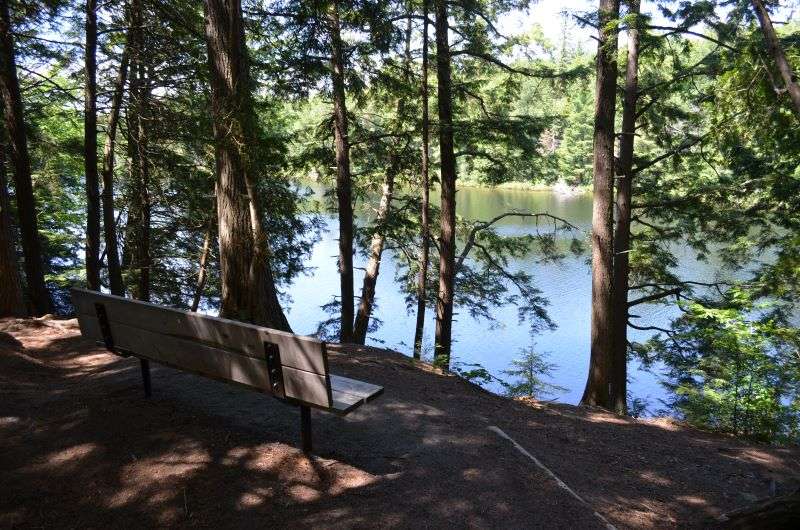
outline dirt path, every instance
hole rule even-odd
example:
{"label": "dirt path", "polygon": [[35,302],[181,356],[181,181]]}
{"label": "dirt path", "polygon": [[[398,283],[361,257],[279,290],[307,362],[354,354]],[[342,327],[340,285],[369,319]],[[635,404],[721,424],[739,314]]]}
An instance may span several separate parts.
{"label": "dirt path", "polygon": [[[770,480],[785,490],[800,482],[799,450],[749,446],[666,422],[637,422],[566,406],[541,406],[500,399],[461,381],[415,365],[399,354],[364,347],[330,355],[332,371],[386,386],[384,396],[345,418],[314,412],[313,421],[316,458],[308,459],[298,451],[299,412],[271,398],[162,367],[153,370],[153,399],[144,400],[136,360],[118,358],[80,339],[72,321],[0,322],[21,344],[0,335],[0,518],[0,527],[148,527],[155,526],[260,527],[276,525],[340,527],[403,527],[604,528],[594,511],[618,527],[661,527],[694,524],[768,494]],[[582,503],[491,426],[502,430],[589,504]]]}

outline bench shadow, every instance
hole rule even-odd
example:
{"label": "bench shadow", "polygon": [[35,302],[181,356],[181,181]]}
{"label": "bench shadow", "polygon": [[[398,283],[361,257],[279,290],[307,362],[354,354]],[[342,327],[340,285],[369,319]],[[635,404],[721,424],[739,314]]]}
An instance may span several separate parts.
{"label": "bench shadow", "polygon": [[[262,395],[161,367],[153,369],[153,399],[144,400],[136,360],[107,355],[88,342],[70,338],[42,342],[23,356],[5,352],[1,358],[5,373],[17,375],[0,412],[0,446],[3,476],[12,486],[0,502],[0,523],[4,526],[162,526],[166,525],[253,526],[276,525],[342,527],[383,525],[414,526],[422,519],[433,526],[466,525],[491,526],[502,520],[522,523],[536,517],[507,500],[507,478],[489,462],[480,463],[480,456],[494,441],[486,436],[453,436],[445,413],[431,407],[418,408],[391,398],[343,418],[314,411],[315,456],[309,459],[296,448],[299,428],[297,409]],[[568,522],[593,526],[591,518],[581,513]]]}
{"label": "bench shadow", "polygon": [[193,526],[250,527],[272,525],[341,527],[410,526],[601,527],[591,510],[574,500],[518,451],[486,429],[491,424],[502,428],[615,524],[646,527],[703,525],[721,512],[767,493],[763,482],[771,477],[788,489],[800,474],[797,450],[753,446],[675,425],[644,423],[569,407],[536,407],[492,396],[455,378],[416,367],[400,355],[368,348],[330,355],[332,372],[385,386],[384,396],[343,418],[313,410],[314,458],[299,452],[300,411],[269,396],[154,365],[152,374],[153,398],[144,399],[137,359],[113,356],[73,336],[39,341],[22,355],[0,346],[3,384],[0,407],[0,472],[10,494],[0,497],[0,526]]}

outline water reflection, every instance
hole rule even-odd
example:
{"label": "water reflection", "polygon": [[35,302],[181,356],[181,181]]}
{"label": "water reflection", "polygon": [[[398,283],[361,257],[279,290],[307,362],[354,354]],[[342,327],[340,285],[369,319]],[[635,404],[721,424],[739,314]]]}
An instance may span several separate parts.
{"label": "water reflection", "polygon": [[[589,347],[591,277],[587,255],[575,256],[568,254],[566,258],[556,263],[538,263],[535,254],[510,262],[513,269],[524,270],[533,276],[536,285],[550,301],[548,312],[558,326],[556,330],[543,332],[535,336],[537,351],[550,353],[549,360],[556,365],[551,382],[568,389],[557,397],[560,402],[577,403],[581,397],[588,367]],[[493,374],[501,374],[531,341],[528,324],[518,324],[516,307],[502,307],[494,312],[501,325],[493,327],[456,310],[454,326],[454,360],[467,363],[479,363]],[[589,231],[591,219],[591,196],[587,194],[567,196],[554,193],[498,189],[464,188],[457,192],[457,211],[459,216],[472,220],[488,220],[508,210],[546,212],[564,218],[582,230],[581,237]],[[328,318],[320,306],[338,295],[339,283],[336,266],[338,225],[334,216],[329,214],[327,232],[315,247],[309,265],[315,268],[310,276],[298,278],[289,290],[292,301],[289,318],[293,328],[300,333],[314,333],[319,322]],[[404,298],[393,281],[397,271],[390,252],[383,261],[377,287],[377,306],[374,315],[384,323],[368,342],[410,354],[412,348],[415,315],[407,312]],[[658,409],[665,394],[655,375],[641,370],[634,361],[630,370],[632,396],[650,401],[651,409]],[[662,306],[639,306],[636,311],[642,324],[664,324],[675,315],[675,309]],[[497,226],[502,233],[512,235],[532,233],[536,228],[535,220],[510,217],[500,221]],[[707,277],[709,265],[698,263],[686,256],[681,265],[683,277]],[[433,316],[429,310],[426,325],[425,343],[432,350],[434,323]],[[645,339],[649,333],[631,330],[631,339]],[[363,270],[356,269],[356,285],[359,290]],[[314,186],[315,195],[320,199],[324,190]],[[364,267],[363,258],[357,256],[356,267]],[[490,384],[490,389],[498,391],[500,385]],[[564,233],[562,241],[567,244],[569,236]]]}

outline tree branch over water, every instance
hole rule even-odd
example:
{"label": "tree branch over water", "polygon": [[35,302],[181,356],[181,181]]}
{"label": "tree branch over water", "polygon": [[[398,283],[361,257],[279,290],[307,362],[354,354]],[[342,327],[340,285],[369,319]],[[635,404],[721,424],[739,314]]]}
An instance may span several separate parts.
{"label": "tree branch over water", "polygon": [[456,272],[460,269],[469,253],[476,244],[476,237],[480,232],[488,229],[501,220],[509,217],[532,218],[537,220],[541,218],[551,219],[553,222],[553,228],[554,232],[558,230],[557,222],[562,223],[562,228],[568,230],[578,230],[577,226],[562,218],[548,213],[510,212],[505,212],[488,221],[479,221],[474,224],[467,236],[465,245],[456,262]]}
{"label": "tree branch over water", "polygon": [[629,308],[640,304],[647,303],[659,300],[666,297],[674,295],[680,295],[682,288],[678,287],[666,291],[660,292],[645,296],[629,301],[627,305]]}

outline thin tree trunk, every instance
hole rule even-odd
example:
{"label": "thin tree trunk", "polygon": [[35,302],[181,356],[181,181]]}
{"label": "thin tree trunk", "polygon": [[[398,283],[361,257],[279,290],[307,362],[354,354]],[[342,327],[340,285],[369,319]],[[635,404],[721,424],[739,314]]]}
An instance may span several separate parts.
{"label": "thin tree trunk", "polygon": [[788,92],[793,104],[795,112],[800,120],[800,87],[796,76],[791,67],[781,46],[770,18],[762,0],[751,0],[753,6],[763,32],[768,52],[772,56],[784,82],[786,91]]}
{"label": "thin tree trunk", "polygon": [[25,316],[27,312],[24,302],[13,235],[13,230],[8,193],[4,142],[0,142],[0,280],[0,317],[15,316]]}
{"label": "thin tree trunk", "polygon": [[150,216],[148,137],[147,124],[149,116],[150,85],[144,59],[146,53],[143,30],[142,6],[140,0],[134,0],[131,5],[131,41],[130,100],[128,118],[128,144],[130,160],[130,193],[128,223],[126,234],[125,260],[131,281],[131,292],[134,298],[142,300],[150,300]]}
{"label": "thin tree trunk", "polygon": [[[365,344],[369,321],[373,309],[375,292],[385,240],[384,228],[390,213],[396,175],[399,173],[400,158],[397,152],[393,152],[386,171],[382,188],[382,193],[376,217],[376,225],[377,229],[372,238],[370,248],[370,253],[364,276],[359,306],[355,319],[353,335],[353,342],[357,344]],[[404,60],[405,82],[410,84],[411,52],[411,38],[412,20],[409,15],[405,35],[405,51]],[[402,129],[402,121],[405,111],[405,98],[400,98],[396,105],[397,123],[394,132],[399,133]]]}
{"label": "thin tree trunk", "polygon": [[397,161],[392,159],[386,173],[382,187],[382,194],[376,217],[376,231],[372,237],[368,262],[365,271],[359,307],[355,319],[352,342],[358,344],[364,344],[367,334],[369,321],[373,306],[375,291],[385,239],[383,228],[388,217],[394,189],[394,184]]}
{"label": "thin tree trunk", "polygon": [[[617,214],[614,235],[614,272],[613,297],[614,301],[613,374],[611,389],[611,409],[620,414],[627,414],[627,330],[629,278],[629,257],[631,233],[631,207],[636,110],[638,98],[638,70],[639,38],[638,21],[633,20],[628,30],[628,49],[622,118],[622,130],[619,145],[619,167],[617,171],[617,187],[616,202]],[[639,15],[640,0],[629,0],[629,14]]]}
{"label": "thin tree trunk", "polygon": [[207,279],[207,263],[210,251],[212,228],[210,222],[205,234],[202,251],[201,252],[199,263],[198,279],[191,307],[191,312],[197,312],[200,303]]}
{"label": "thin tree trunk", "polygon": [[140,170],[141,174],[140,201],[142,216],[137,248],[138,252],[137,260],[139,267],[139,282],[138,289],[142,300],[150,300],[150,280],[152,268],[152,260],[150,250],[151,228],[151,201],[149,192],[150,184],[149,141],[147,128],[150,118],[150,104],[151,90],[150,86],[151,70],[145,68],[144,64],[139,64],[142,80],[141,105],[139,111],[137,127],[137,145],[139,152]]}
{"label": "thin tree trunk", "polygon": [[97,24],[96,0],[86,0],[85,45],[84,49],[85,59],[84,120],[84,167],[87,202],[87,215],[85,257],[86,276],[88,288],[94,290],[100,290],[100,197],[97,158],[97,111],[96,104],[97,96],[96,73]]}
{"label": "thin tree trunk", "polygon": [[594,127],[592,245],[592,293],[591,352],[589,373],[581,404],[611,408],[610,387],[613,376],[612,370],[613,358],[612,344],[613,330],[613,243],[614,129],[617,65],[617,36],[612,24],[619,16],[619,0],[599,0],[599,40],[596,64],[596,98]]}
{"label": "thin tree trunk", "polygon": [[24,119],[23,105],[16,68],[8,0],[0,0],[0,94],[3,104],[5,128],[9,140],[14,177],[16,198],[25,268],[27,292],[35,315],[42,315],[52,311],[52,301],[44,282],[43,259],[38,229],[36,200],[33,191],[30,161]]}
{"label": "thin tree trunk", "polygon": [[429,175],[429,141],[430,143],[428,100],[428,0],[423,0],[422,68],[420,93],[422,109],[422,123],[421,184],[422,188],[421,213],[421,240],[419,272],[417,282],[417,308],[413,354],[415,359],[420,359],[424,334],[424,329],[427,297],[426,288],[428,269],[430,240],[429,211],[429,198],[430,194]]}
{"label": "thin tree trunk", "polygon": [[111,103],[111,108],[106,129],[106,137],[104,146],[102,176],[103,186],[102,196],[104,239],[110,289],[113,295],[124,296],[125,290],[120,263],[114,205],[114,185],[115,145],[116,135],[124,93],[128,70],[130,29],[121,58]]}
{"label": "thin tree trunk", "polygon": [[450,53],[448,41],[448,16],[446,0],[436,0],[436,18],[435,23],[438,93],[439,138],[441,173],[440,177],[441,199],[440,265],[434,364],[449,371],[451,352],[454,284],[455,276],[455,227],[456,191],[456,169],[453,138]]}
{"label": "thin tree trunk", "polygon": [[281,308],[269,261],[267,239],[262,226],[256,183],[258,166],[254,149],[257,123],[252,101],[251,86],[240,0],[205,0],[205,29],[210,73],[212,112],[214,119],[215,153],[217,183],[216,192],[218,219],[218,232],[222,295],[220,312],[222,316],[289,331],[290,327]]}
{"label": "thin tree trunk", "polygon": [[122,268],[125,274],[125,279],[131,287],[131,294],[135,299],[138,281],[136,276],[134,264],[135,244],[136,238],[135,233],[136,227],[140,221],[140,210],[136,193],[139,171],[139,161],[136,140],[140,88],[139,70],[138,66],[141,54],[141,34],[139,30],[141,26],[141,0],[131,0],[130,7],[130,24],[128,45],[130,53],[128,98],[125,117],[126,123],[125,129],[127,144],[127,164],[128,174],[125,191],[127,206],[126,226],[123,233]]}
{"label": "thin tree trunk", "polygon": [[354,299],[353,260],[353,216],[349,150],[348,124],[344,78],[344,62],[343,45],[340,33],[340,23],[338,9],[338,1],[333,1],[329,11],[330,36],[332,45],[331,56],[333,95],[335,151],[337,173],[336,188],[338,207],[339,233],[339,264],[341,308],[340,331],[340,342],[351,342],[353,338]]}

